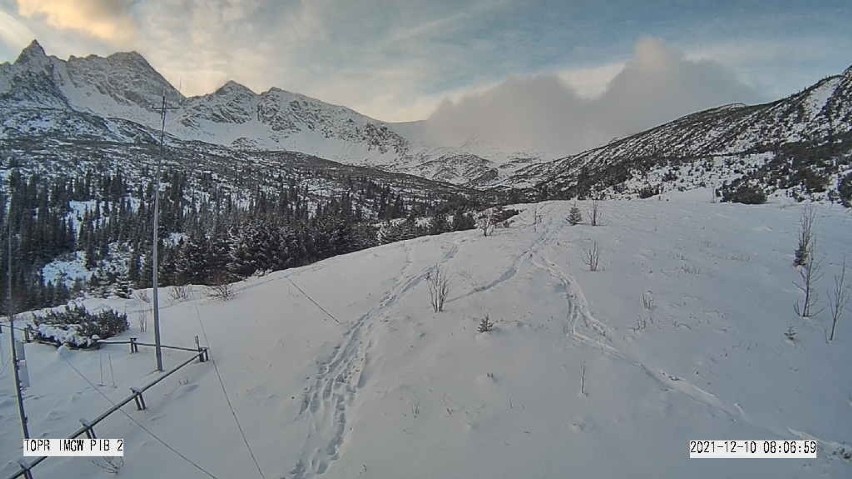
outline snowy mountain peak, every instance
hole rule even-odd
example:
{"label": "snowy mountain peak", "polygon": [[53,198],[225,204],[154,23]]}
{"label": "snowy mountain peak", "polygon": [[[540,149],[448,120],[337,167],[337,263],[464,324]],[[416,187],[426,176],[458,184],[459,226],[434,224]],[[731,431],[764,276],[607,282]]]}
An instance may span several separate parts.
{"label": "snowy mountain peak", "polygon": [[106,57],[107,60],[113,63],[132,65],[138,68],[146,69],[158,75],[159,74],[148,62],[142,55],[135,51],[131,51],[129,52],[116,52]]}
{"label": "snowy mountain peak", "polygon": [[256,96],[255,92],[246,86],[232,80],[229,80],[222,86],[214,92],[215,95],[230,94],[247,94],[252,96]]}
{"label": "snowy mountain peak", "polygon": [[19,55],[15,62],[16,65],[26,66],[40,68],[44,67],[49,61],[49,60],[43,48],[37,40],[33,40]]}
{"label": "snowy mountain peak", "polygon": [[[489,161],[467,155],[454,156],[451,164],[442,165],[448,152],[423,143],[412,149],[409,132],[401,133],[392,125],[373,119],[344,106],[327,103],[311,97],[273,87],[261,93],[230,80],[211,94],[185,98],[137,52],[116,53],[105,57],[94,55],[61,59],[46,54],[37,41],[22,52],[18,65],[0,65],[0,102],[8,106],[8,112],[18,111],[24,120],[9,123],[15,136],[25,131],[43,131],[33,112],[49,107],[58,115],[92,114],[104,119],[124,119],[154,129],[160,126],[160,117],[155,109],[165,92],[167,104],[181,107],[168,115],[173,119],[168,132],[181,140],[193,140],[250,150],[297,151],[344,163],[384,167],[391,170],[459,183],[497,173]],[[476,172],[471,176],[459,176],[455,172]],[[73,136],[73,131],[64,132]]]}

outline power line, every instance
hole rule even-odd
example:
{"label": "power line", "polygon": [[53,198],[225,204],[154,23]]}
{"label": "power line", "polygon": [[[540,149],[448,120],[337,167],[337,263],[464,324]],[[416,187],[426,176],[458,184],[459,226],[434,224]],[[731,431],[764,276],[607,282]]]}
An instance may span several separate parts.
{"label": "power line", "polygon": [[[218,477],[208,471],[181,453],[135,419],[128,413],[119,408],[118,411],[125,415],[131,421],[137,426],[172,452],[204,474],[213,479],[218,479]],[[62,358],[67,365],[97,392],[112,405],[115,406],[115,403],[69,361],[63,356]]]}
{"label": "power line", "polygon": [[0,341],[0,376],[1,376],[5,373],[6,367],[10,364],[11,360],[7,361],[5,358],[5,354],[3,350],[2,341]]}
{"label": "power line", "polygon": [[[260,476],[265,479],[265,477],[250,445],[235,411],[228,394],[219,370],[214,359],[211,358],[210,361],[213,365],[219,382],[228,406],[230,410],[247,449],[255,465]],[[196,314],[207,346],[210,347],[210,342],[205,329],[198,310],[197,305],[195,305]]]}
{"label": "power line", "polygon": [[301,288],[291,279],[289,277],[285,278],[299,291],[311,302],[338,324],[342,323],[333,315],[309,295]]}

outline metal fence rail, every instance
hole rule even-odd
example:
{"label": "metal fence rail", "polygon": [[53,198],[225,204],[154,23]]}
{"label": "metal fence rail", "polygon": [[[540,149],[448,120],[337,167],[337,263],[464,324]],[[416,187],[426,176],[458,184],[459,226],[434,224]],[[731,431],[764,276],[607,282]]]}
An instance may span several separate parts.
{"label": "metal fence rail", "polygon": [[[130,387],[132,394],[118,402],[91,421],[80,420],[82,426],[65,439],[74,439],[83,435],[90,439],[96,439],[94,427],[109,416],[130,402],[134,400],[138,411],[147,409],[143,393],[180,369],[197,359],[201,362],[206,362],[209,358],[208,347],[198,345],[198,338],[196,337],[197,349],[174,346],[161,345],[162,348],[174,349],[193,352],[193,355],[167,372],[140,388]],[[42,456],[29,463],[22,459],[19,463],[21,469],[6,479],[13,479],[23,477],[27,479],[34,479],[31,470],[50,456]],[[128,341],[99,341],[100,344],[131,344],[131,353],[137,352],[138,345],[155,347],[155,344],[141,343],[132,338]]]}

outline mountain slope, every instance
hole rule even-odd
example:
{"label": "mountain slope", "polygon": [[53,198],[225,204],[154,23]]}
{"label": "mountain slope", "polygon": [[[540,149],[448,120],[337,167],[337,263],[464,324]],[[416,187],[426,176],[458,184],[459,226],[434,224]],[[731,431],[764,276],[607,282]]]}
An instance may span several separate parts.
{"label": "mountain slope", "polygon": [[[671,172],[672,181],[681,179],[693,188],[699,183],[722,182],[743,176],[776,157],[785,145],[792,145],[801,150],[793,156],[801,157],[815,151],[825,160],[834,162],[833,169],[819,173],[834,177],[847,171],[852,144],[852,66],[840,75],[826,78],[799,93],[775,102],[756,106],[730,105],[696,113],[632,136],[614,141],[607,145],[547,163],[531,165],[510,178],[506,184],[515,185],[549,187],[559,194],[573,195],[601,191],[636,194],[641,187],[660,186],[662,176]],[[701,166],[704,172],[686,173],[691,166]],[[732,172],[731,161],[745,168]],[[836,185],[826,180],[826,187],[836,189]],[[763,182],[762,186],[771,191],[773,185]],[[816,151],[825,146],[828,151]]]}
{"label": "mountain slope", "polygon": [[[167,126],[170,134],[182,140],[199,141],[245,150],[296,151],[349,164],[375,167],[461,184],[494,172],[495,166],[487,160],[469,155],[453,155],[452,160],[459,168],[434,172],[434,166],[421,164],[435,159],[428,146],[416,145],[395,131],[392,125],[368,117],[346,108],[275,88],[259,94],[234,82],[229,82],[211,94],[185,98],[137,53],[117,53],[104,58],[92,55],[84,58],[72,57],[66,61],[47,55],[35,40],[21,54],[14,64],[0,64],[0,107],[7,117],[3,123],[5,137],[31,135],[42,131],[30,127],[33,109],[45,123],[56,125],[51,134],[73,137],[78,131],[63,124],[62,118],[79,113],[110,119],[130,120],[155,131],[162,124],[157,108],[164,94],[171,109]],[[103,135],[109,137],[108,127]]]}
{"label": "mountain slope", "polygon": [[[849,382],[844,374],[852,357],[845,328],[831,344],[824,341],[825,315],[803,320],[794,315],[792,252],[800,210],[769,205],[748,207],[675,199],[671,201],[608,201],[604,227],[567,226],[567,201],[518,206],[523,212],[489,238],[469,231],[396,243],[237,283],[235,300],[223,302],[204,297],[200,287],[188,302],[164,302],[161,317],[165,344],[191,346],[195,335],[210,346],[223,386],[210,363],[191,365],[146,393],[147,411],[126,407],[128,414],[195,463],[219,477],[244,477],[256,471],[221,390],[225,389],[265,477],[311,478],[558,477],[802,477],[848,478],[850,467]],[[95,389],[115,400],[127,395],[127,387],[147,382],[155,360],[149,348],[129,356],[125,346],[106,346],[98,352],[56,350],[33,343],[26,350],[33,385],[26,398],[34,432],[58,438],[110,405]],[[117,414],[98,428],[99,437],[125,437],[128,446],[121,477],[206,477],[123,416]],[[689,461],[688,439],[806,438],[819,440],[818,458],[777,461]],[[829,276],[837,272],[840,257],[852,254],[846,236],[851,218],[839,207],[820,208],[817,227]],[[91,477],[100,471],[91,461],[52,458],[35,470],[38,476]],[[428,305],[427,279],[436,264],[452,276],[452,288],[443,313],[433,313]],[[16,471],[17,436],[0,434],[0,475]],[[594,240],[602,250],[602,271],[588,272],[580,259]],[[90,309],[107,305],[132,314],[147,306],[134,300],[90,300]],[[16,432],[14,401],[0,401],[0,428]],[[497,324],[494,332],[477,333],[478,322],[487,314]],[[11,380],[0,366],[0,389],[8,399]],[[115,363],[115,378],[106,372],[100,381],[99,361]],[[187,357],[178,351],[166,351],[167,368]],[[67,363],[71,364],[99,386],[91,387]],[[134,326],[129,335],[149,339]]]}
{"label": "mountain slope", "polygon": [[[846,171],[852,125],[852,69],[823,80],[797,94],[765,105],[730,105],[692,114],[652,129],[585,152],[546,162],[539,156],[495,151],[474,141],[453,148],[437,144],[425,122],[389,124],[364,116],[350,109],[274,88],[260,94],[231,81],[209,95],[184,98],[137,53],[117,53],[105,58],[94,56],[64,60],[48,56],[36,41],[24,50],[14,64],[0,64],[0,108],[4,113],[0,138],[18,138],[45,135],[73,138],[80,134],[129,143],[142,141],[160,126],[160,117],[155,109],[164,93],[171,108],[166,128],[176,139],[203,142],[240,150],[296,151],[347,164],[369,166],[477,188],[504,187],[535,188],[539,197],[585,196],[593,192],[636,195],[640,192],[689,187],[746,179],[770,192],[823,199],[841,189],[838,185]],[[792,176],[823,176],[826,180],[795,185],[796,178],[778,183],[777,175],[760,170],[783,170],[781,163],[816,155],[833,165],[807,165],[809,171]],[[685,174],[672,166],[687,165],[694,167],[700,163],[706,173]],[[777,150],[793,144],[782,156]],[[682,182],[661,181],[674,176]],[[816,150],[828,145],[830,152]]]}

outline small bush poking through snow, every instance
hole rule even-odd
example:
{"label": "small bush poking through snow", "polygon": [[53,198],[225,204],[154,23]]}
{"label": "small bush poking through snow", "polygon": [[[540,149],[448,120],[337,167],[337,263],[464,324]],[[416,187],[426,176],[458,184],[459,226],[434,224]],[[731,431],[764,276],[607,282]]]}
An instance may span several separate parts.
{"label": "small bush poking through snow", "polygon": [[599,251],[596,240],[590,249],[586,250],[584,259],[584,263],[589,267],[589,270],[593,272],[598,270],[599,262]]}
{"label": "small bush poking through snow", "polygon": [[479,333],[484,333],[493,331],[495,324],[490,320],[489,315],[486,314],[485,317],[480,320],[479,325],[477,329]]}
{"label": "small bush poking through snow", "polygon": [[486,210],[479,213],[476,218],[476,224],[478,229],[483,232],[483,236],[488,236],[492,231],[496,223],[494,220],[495,216],[495,211],[492,207]]}
{"label": "small bush poking through snow", "polygon": [[122,457],[100,457],[91,461],[94,465],[108,473],[113,474],[118,474],[124,465],[124,461]]}
{"label": "small bush poking through snow", "polygon": [[35,336],[37,340],[53,343],[57,345],[69,344],[74,347],[84,348],[93,346],[97,339],[108,338],[128,330],[127,315],[108,309],[95,314],[90,312],[80,305],[65,306],[64,311],[50,311],[42,316],[35,316],[33,320],[36,326]]}
{"label": "small bush poking through snow", "polygon": [[442,312],[445,301],[449,293],[449,279],[446,274],[437,264],[434,269],[428,273],[426,279],[428,284],[428,288],[430,300],[430,304],[434,312]]}
{"label": "small bush poking through snow", "polygon": [[822,262],[815,259],[815,244],[812,239],[807,262],[802,266],[798,267],[799,277],[799,281],[794,281],[794,285],[802,292],[803,296],[794,306],[794,310],[796,314],[803,318],[810,317],[817,315],[821,310],[815,311],[817,300],[817,293],[815,290],[816,283],[819,282],[822,276]]}
{"label": "small bush poking through snow", "polygon": [[834,276],[834,288],[828,291],[829,305],[832,321],[832,325],[829,340],[833,340],[835,335],[836,326],[838,321],[842,316],[843,312],[846,308],[849,301],[849,289],[845,281],[847,267],[845,258],[844,257],[841,268],[841,273]]}
{"label": "small bush poking through snow", "polygon": [[797,333],[794,327],[793,326],[789,326],[787,330],[784,334],[787,339],[792,342],[795,342],[795,338]]}
{"label": "small bush poking through snow", "polygon": [[766,203],[767,197],[763,190],[758,186],[746,184],[742,184],[735,190],[723,189],[723,202],[732,202],[746,204],[761,204]]}
{"label": "small bush poking through snow", "polygon": [[591,205],[589,213],[590,223],[591,226],[597,226],[600,224],[601,216],[601,209],[599,200],[593,198]]}
{"label": "small bush poking through snow", "polygon": [[798,241],[798,245],[794,253],[794,264],[797,266],[804,266],[808,264],[809,260],[810,251],[812,247],[813,235],[813,228],[815,221],[815,210],[812,205],[808,205],[803,208],[800,224],[800,229]]}
{"label": "small bush poking through snow", "polygon": [[182,284],[178,285],[174,285],[171,289],[170,294],[171,299],[175,302],[180,302],[185,301],[189,299],[190,295],[189,286]]}
{"label": "small bush poking through snow", "polygon": [[147,332],[148,320],[149,316],[148,310],[144,310],[137,313],[137,325],[141,333]]}
{"label": "small bush poking through snow", "polygon": [[231,284],[226,281],[221,281],[216,284],[209,286],[207,292],[208,296],[224,301],[228,301],[234,298],[236,294]]}
{"label": "small bush poking through snow", "polygon": [[148,295],[148,290],[137,290],[134,295],[136,299],[140,302],[144,304],[150,304],[151,300],[151,298],[149,294]]}
{"label": "small bush poking through snow", "polygon": [[568,220],[569,224],[573,226],[579,224],[582,220],[582,214],[579,208],[574,203],[571,208],[569,213]]}

